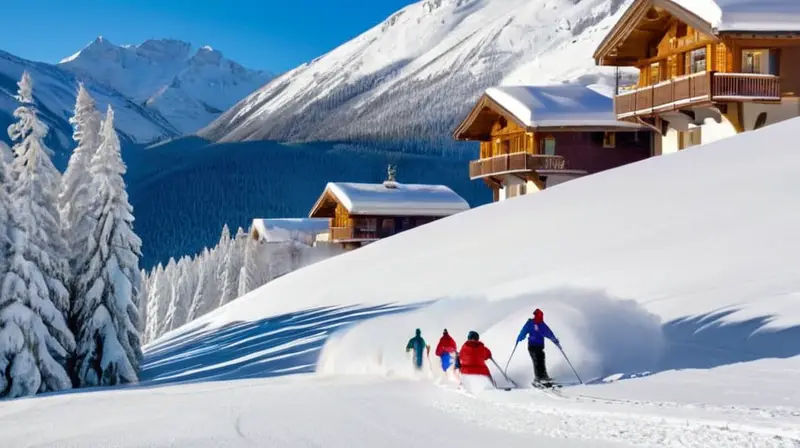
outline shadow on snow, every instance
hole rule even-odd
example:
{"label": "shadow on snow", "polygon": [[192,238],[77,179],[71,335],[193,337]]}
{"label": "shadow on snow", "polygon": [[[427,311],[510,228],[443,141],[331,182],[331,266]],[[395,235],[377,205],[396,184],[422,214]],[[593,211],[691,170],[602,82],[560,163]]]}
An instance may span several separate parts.
{"label": "shadow on snow", "polygon": [[328,338],[334,331],[370,318],[390,314],[399,313],[418,308],[421,304],[408,305],[385,305],[365,307],[327,307],[280,315],[251,322],[236,322],[221,328],[199,328],[148,348],[140,373],[140,386],[172,383],[271,377],[290,374],[314,372],[320,351]]}
{"label": "shadow on snow", "polygon": [[793,326],[785,328],[766,328],[767,324],[774,320],[775,316],[763,316],[742,320],[728,319],[741,310],[735,308],[711,312],[696,316],[677,319],[663,323],[662,330],[666,343],[658,368],[651,371],[621,373],[600,378],[591,379],[585,384],[599,384],[643,377],[665,371],[691,369],[710,369],[723,366],[766,359],[784,359],[800,356],[800,326]]}

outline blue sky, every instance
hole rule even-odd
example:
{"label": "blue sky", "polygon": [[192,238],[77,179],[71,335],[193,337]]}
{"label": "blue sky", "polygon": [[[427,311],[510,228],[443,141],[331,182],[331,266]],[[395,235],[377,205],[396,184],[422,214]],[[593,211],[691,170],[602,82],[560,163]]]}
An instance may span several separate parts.
{"label": "blue sky", "polygon": [[138,43],[150,38],[171,38],[189,41],[196,46],[209,45],[247,67],[278,72],[287,70],[327,52],[378,23],[400,8],[414,1],[409,0],[104,0],[28,0],[7,3],[2,7],[4,19],[0,25],[0,49],[27,59],[53,63],[72,54],[100,35],[116,44]]}

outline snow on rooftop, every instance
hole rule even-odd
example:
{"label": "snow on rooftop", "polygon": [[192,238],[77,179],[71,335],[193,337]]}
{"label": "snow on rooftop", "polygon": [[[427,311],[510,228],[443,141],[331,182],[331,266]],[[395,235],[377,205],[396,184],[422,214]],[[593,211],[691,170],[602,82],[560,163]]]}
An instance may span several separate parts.
{"label": "snow on rooftop", "polygon": [[331,192],[351,214],[358,215],[369,214],[393,216],[447,216],[470,209],[469,204],[460,196],[448,187],[443,185],[431,185],[392,183],[374,184],[333,182],[327,184],[327,190]]}
{"label": "snow on rooftop", "polygon": [[597,91],[581,85],[573,84],[562,84],[546,86],[500,86],[487,89],[486,94],[515,117],[527,127],[597,126],[620,127],[638,129],[639,125],[617,120],[613,110],[613,100]]}
{"label": "snow on rooftop", "polygon": [[669,0],[691,12],[710,24],[712,28],[721,31],[800,31],[800,1],[796,0]]}
{"label": "snow on rooftop", "polygon": [[270,243],[294,241],[300,241],[306,243],[310,243],[319,234],[328,231],[329,227],[329,220],[326,218],[281,218],[277,219],[253,219],[252,228],[257,232],[262,240]]}

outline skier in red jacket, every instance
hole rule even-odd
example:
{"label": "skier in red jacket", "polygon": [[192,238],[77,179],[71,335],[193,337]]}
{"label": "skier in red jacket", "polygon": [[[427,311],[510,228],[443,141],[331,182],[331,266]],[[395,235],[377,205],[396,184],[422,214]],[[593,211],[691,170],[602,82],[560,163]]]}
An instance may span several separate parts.
{"label": "skier in red jacket", "polygon": [[478,333],[474,331],[470,331],[468,335],[468,341],[463,344],[459,353],[460,369],[462,374],[467,375],[481,375],[486,376],[492,379],[491,375],[485,361],[492,358],[491,352],[483,343],[479,341],[479,337]]}
{"label": "skier in red jacket", "polygon": [[452,361],[451,357],[457,354],[457,345],[453,338],[449,334],[447,329],[443,329],[443,334],[439,341],[435,352],[436,356],[440,357],[442,369],[446,372],[450,366]]}

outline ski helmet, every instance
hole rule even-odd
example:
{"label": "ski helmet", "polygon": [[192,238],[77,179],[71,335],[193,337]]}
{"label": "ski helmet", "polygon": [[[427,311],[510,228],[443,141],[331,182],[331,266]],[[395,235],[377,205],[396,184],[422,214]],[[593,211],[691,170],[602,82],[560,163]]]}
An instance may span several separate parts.
{"label": "ski helmet", "polygon": [[479,339],[479,334],[475,331],[470,331],[468,334],[467,339],[469,340],[473,340],[478,341]]}
{"label": "ski helmet", "polygon": [[415,331],[416,336],[420,336],[421,334],[421,329],[417,328]]}
{"label": "ski helmet", "polygon": [[448,330],[446,328],[443,330],[443,334],[446,335],[448,334]]}

